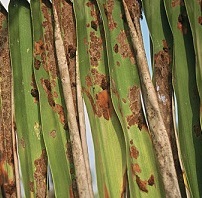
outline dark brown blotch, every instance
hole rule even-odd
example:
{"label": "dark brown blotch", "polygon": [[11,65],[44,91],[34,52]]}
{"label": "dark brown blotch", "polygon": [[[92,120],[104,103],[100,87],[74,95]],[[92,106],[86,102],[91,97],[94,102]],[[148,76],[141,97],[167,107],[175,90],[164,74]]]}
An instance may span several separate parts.
{"label": "dark brown blotch", "polygon": [[144,192],[148,193],[147,185],[147,181],[145,179],[145,181],[140,179],[140,178],[137,174],[136,176],[136,182],[140,190]]}
{"label": "dark brown blotch", "polygon": [[154,175],[152,173],[150,177],[148,180],[148,185],[153,186],[155,184]]}

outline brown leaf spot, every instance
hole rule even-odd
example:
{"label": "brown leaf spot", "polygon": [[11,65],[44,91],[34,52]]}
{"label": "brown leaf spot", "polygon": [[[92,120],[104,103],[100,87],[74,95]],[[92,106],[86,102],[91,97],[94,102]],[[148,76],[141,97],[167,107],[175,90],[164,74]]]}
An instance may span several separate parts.
{"label": "brown leaf spot", "polygon": [[137,174],[136,176],[136,182],[140,190],[144,192],[148,193],[147,185],[147,181],[145,180],[146,181],[141,180],[139,176]]}
{"label": "brown leaf spot", "polygon": [[36,56],[37,55],[41,55],[44,51],[44,44],[42,40],[40,40],[34,43],[34,55]]}
{"label": "brown leaf spot", "polygon": [[49,105],[50,105],[54,112],[55,112],[59,115],[60,121],[64,126],[65,122],[65,118],[66,120],[63,107],[59,104],[56,104],[54,100],[54,96],[56,94],[57,94],[55,91],[53,96],[52,91],[52,86],[53,86],[48,79],[43,79],[42,77],[41,82],[42,86],[47,95]]}
{"label": "brown leaf spot", "polygon": [[43,152],[42,153],[40,157],[34,161],[35,169],[34,174],[34,178],[36,182],[36,188],[37,190],[36,197],[45,197],[47,189],[46,188],[46,184],[47,168],[47,157],[45,149],[41,151]]}
{"label": "brown leaf spot", "polygon": [[55,106],[53,108],[54,111],[59,115],[60,121],[64,126],[65,123],[65,118],[64,109],[61,105],[57,104],[55,104]]}
{"label": "brown leaf spot", "polygon": [[39,99],[39,94],[37,89],[31,89],[31,93],[32,97],[36,98],[37,102]]}
{"label": "brown leaf spot", "polygon": [[187,34],[187,16],[180,14],[179,13],[178,20],[177,27],[183,34]]}
{"label": "brown leaf spot", "polygon": [[198,22],[201,26],[202,24],[202,16],[199,16],[198,18]]}
{"label": "brown leaf spot", "polygon": [[148,180],[148,185],[153,186],[155,184],[154,175],[152,173],[150,177]]}
{"label": "brown leaf spot", "polygon": [[97,21],[91,21],[91,28],[93,28],[96,32],[98,27]]}
{"label": "brown leaf spot", "polygon": [[114,4],[114,0],[107,0],[107,1],[104,5],[104,10],[108,20],[108,26],[110,30],[114,30],[117,26],[117,24],[114,20],[113,15]]}
{"label": "brown leaf spot", "polygon": [[34,67],[37,71],[38,70],[40,69],[41,61],[36,59],[35,57],[34,59]]}
{"label": "brown leaf spot", "polygon": [[37,103],[39,102],[39,94],[36,83],[35,79],[34,74],[32,74],[32,78],[31,85],[33,88],[32,87],[30,94],[31,92],[31,96],[34,98],[34,102]]}
{"label": "brown leaf spot", "polygon": [[95,33],[96,32],[90,32],[90,46],[89,50],[90,58],[90,62],[91,66],[98,66],[98,62],[101,58],[102,50],[103,48],[102,43],[102,39],[96,36]]}
{"label": "brown leaf spot", "polygon": [[115,44],[114,48],[113,48],[115,53],[118,53],[118,44]]}
{"label": "brown leaf spot", "polygon": [[129,92],[128,97],[130,104],[130,106],[129,106],[132,113],[132,114],[127,116],[126,119],[129,127],[134,126],[132,125],[137,125],[140,130],[141,130],[143,126],[146,126],[145,120],[143,114],[142,106],[141,103],[140,92],[140,88],[136,86],[134,86],[130,88]]}
{"label": "brown leaf spot", "polygon": [[133,144],[133,140],[131,138],[130,142],[131,146]]}
{"label": "brown leaf spot", "polygon": [[49,134],[52,138],[55,138],[56,136],[56,130],[52,130]]}
{"label": "brown leaf spot", "polygon": [[108,20],[108,26],[110,30],[114,30],[117,26],[117,24],[114,20],[113,15],[114,4],[114,0],[108,0],[104,5],[104,10]]}
{"label": "brown leaf spot", "polygon": [[131,164],[132,173],[135,175],[139,173],[141,173],[141,169],[139,165],[140,164],[134,163],[136,164]]}
{"label": "brown leaf spot", "polygon": [[139,157],[139,153],[138,149],[134,146],[131,146],[130,149],[130,154],[131,158],[137,159]]}
{"label": "brown leaf spot", "polygon": [[119,50],[118,51],[123,58],[129,58],[132,64],[135,64],[134,53],[131,46],[129,45],[127,36],[125,30],[121,30],[117,38],[117,42],[119,43],[119,48],[118,48]]}
{"label": "brown leaf spot", "polygon": [[91,87],[93,84],[90,76],[88,74],[85,78],[86,85],[89,87]]}

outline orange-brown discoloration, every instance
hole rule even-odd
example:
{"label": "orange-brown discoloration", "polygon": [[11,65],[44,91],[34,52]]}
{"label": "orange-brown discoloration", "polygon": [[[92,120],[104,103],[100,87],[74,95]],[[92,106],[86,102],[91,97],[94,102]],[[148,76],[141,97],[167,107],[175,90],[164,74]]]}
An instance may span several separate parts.
{"label": "orange-brown discoloration", "polygon": [[144,192],[148,193],[147,185],[147,181],[145,180],[146,181],[141,180],[139,176],[137,174],[136,176],[136,182],[140,190]]}
{"label": "orange-brown discoloration", "polygon": [[[107,120],[109,120],[111,116],[112,104],[109,91],[109,83],[107,78],[104,74],[100,74],[96,69],[91,69],[91,73],[85,77],[87,88],[83,88],[83,92],[86,94],[91,104],[93,111],[98,117],[102,117],[102,116]],[[93,96],[94,92],[91,96],[90,90],[93,85],[96,86],[100,86],[100,87],[102,90]]]}
{"label": "orange-brown discoloration", "polygon": [[130,154],[131,158],[137,159],[139,156],[139,152],[137,148],[133,145],[133,146],[130,147]]}
{"label": "orange-brown discoloration", "polygon": [[107,120],[109,120],[111,116],[110,107],[110,98],[109,94],[107,90],[104,90],[100,92],[96,95],[96,98],[97,104],[99,108],[102,112],[103,117]]}
{"label": "orange-brown discoloration", "polygon": [[110,198],[108,190],[106,185],[104,185],[104,198]]}
{"label": "orange-brown discoloration", "polygon": [[41,55],[44,51],[45,50],[44,47],[44,42],[41,40],[40,40],[34,43],[34,56]]}
{"label": "orange-brown discoloration", "polygon": [[131,168],[133,175],[135,175],[139,173],[141,173],[141,169],[138,163],[133,163],[135,164],[131,164]]}

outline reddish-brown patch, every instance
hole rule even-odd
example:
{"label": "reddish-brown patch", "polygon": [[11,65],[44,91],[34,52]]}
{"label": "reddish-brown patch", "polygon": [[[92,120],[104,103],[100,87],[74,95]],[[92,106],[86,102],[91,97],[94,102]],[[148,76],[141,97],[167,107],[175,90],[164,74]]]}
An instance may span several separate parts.
{"label": "reddish-brown patch", "polygon": [[65,118],[64,109],[61,105],[57,104],[55,104],[55,107],[54,105],[53,109],[59,116],[60,121],[64,126],[65,122]]}
{"label": "reddish-brown patch", "polygon": [[69,189],[69,194],[70,198],[74,198],[74,196],[72,186],[70,186]]}
{"label": "reddish-brown patch", "polygon": [[41,55],[44,51],[45,50],[44,47],[44,42],[41,40],[37,41],[34,43],[34,56]]}
{"label": "reddish-brown patch", "polygon": [[178,20],[177,27],[183,34],[187,34],[187,20],[188,20],[186,15],[179,14],[181,15],[178,16]]}
{"label": "reddish-brown patch", "polygon": [[172,0],[171,5],[173,7],[180,6],[184,6],[184,0]]}
{"label": "reddish-brown patch", "polygon": [[120,62],[118,60],[116,63],[119,68],[120,66]]}
{"label": "reddish-brown patch", "polygon": [[202,16],[199,16],[198,18],[198,22],[201,26],[202,24]]}
{"label": "reddish-brown patch", "polygon": [[98,66],[98,62],[101,58],[102,50],[103,48],[102,43],[102,39],[96,36],[95,32],[90,32],[90,43],[89,50],[90,58],[90,62],[91,66]]}
{"label": "reddish-brown patch", "polygon": [[134,53],[131,46],[129,44],[127,36],[125,30],[121,30],[121,31],[118,36],[117,39],[117,41],[119,45],[118,44],[119,48],[117,49],[119,49],[116,53],[118,52],[123,58],[129,58],[132,64],[135,64]]}
{"label": "reddish-brown patch", "polygon": [[130,154],[131,158],[137,159],[139,156],[139,152],[137,148],[133,145],[133,146],[130,147]]}
{"label": "reddish-brown patch", "polygon": [[96,95],[96,100],[97,104],[99,107],[99,108],[102,112],[103,117],[107,120],[109,120],[111,116],[110,107],[110,98],[109,94],[107,90],[104,90],[102,91],[97,94]]}
{"label": "reddish-brown patch", "polygon": [[46,197],[46,190],[47,192],[46,186],[47,188],[46,184],[47,168],[47,158],[46,151],[44,150],[42,150],[42,153],[40,157],[34,161],[35,170],[34,173],[34,178],[36,185],[36,197]]}
{"label": "reddish-brown patch", "polygon": [[105,14],[106,14],[108,21],[108,26],[110,30],[114,30],[117,26],[117,24],[114,20],[113,15],[114,4],[114,0],[107,0],[107,1],[104,5]]}
{"label": "reddish-brown patch", "polygon": [[53,138],[55,138],[57,134],[56,131],[57,130],[53,130],[48,134]]}
{"label": "reddish-brown patch", "polygon": [[136,182],[140,190],[144,192],[148,193],[147,185],[147,181],[145,180],[146,181],[141,180],[139,176],[137,174],[136,176]]}
{"label": "reddish-brown patch", "polygon": [[85,79],[86,83],[87,86],[90,87],[93,85],[91,78],[88,74]]}
{"label": "reddish-brown patch", "polygon": [[150,177],[148,180],[148,185],[153,186],[155,184],[154,175],[152,173]]}
{"label": "reddish-brown patch", "polygon": [[131,168],[133,175],[138,175],[136,174],[141,173],[141,169],[139,165],[140,164],[134,163],[136,164],[131,164]]}
{"label": "reddish-brown patch", "polygon": [[141,130],[143,126],[146,126],[145,120],[143,114],[142,106],[141,103],[140,92],[140,88],[136,86],[134,86],[130,88],[129,92],[128,97],[130,104],[130,109],[132,113],[132,114],[127,116],[126,119],[127,119],[128,127],[130,127],[134,125],[137,125],[139,128]]}
{"label": "reddish-brown patch", "polygon": [[[83,88],[82,90],[87,96],[88,97],[92,107],[94,113],[99,117],[103,116],[106,120],[109,120],[111,116],[112,103],[111,100],[109,90],[109,83],[107,78],[106,75],[102,74],[101,74],[96,70],[98,69],[91,69],[91,73],[86,76],[85,81],[86,79],[86,84],[88,88],[88,89]],[[95,95],[93,99],[94,92],[91,96],[90,89],[93,85],[99,85],[102,90],[96,94]]]}
{"label": "reddish-brown patch", "polygon": [[104,198],[110,198],[109,193],[109,192],[106,185],[104,185]]}

